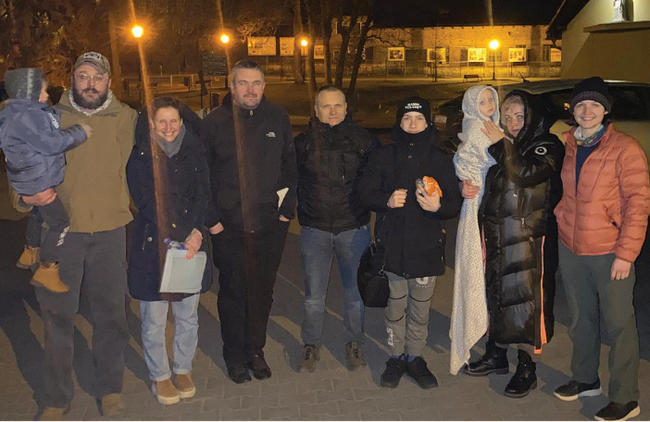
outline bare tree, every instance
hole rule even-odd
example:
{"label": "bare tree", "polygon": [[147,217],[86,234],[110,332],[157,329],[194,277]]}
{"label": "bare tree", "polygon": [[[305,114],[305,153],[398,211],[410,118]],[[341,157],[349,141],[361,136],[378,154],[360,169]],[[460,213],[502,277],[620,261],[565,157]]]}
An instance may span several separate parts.
{"label": "bare tree", "polygon": [[310,37],[310,41],[308,47],[308,53],[307,60],[308,66],[309,88],[310,103],[313,109],[315,98],[315,93],[317,88],[314,53],[316,34],[316,30],[314,22],[315,8],[315,4],[310,4],[310,0],[305,0],[305,4],[307,13],[308,25],[308,29]]}
{"label": "bare tree", "polygon": [[485,0],[486,10],[487,15],[488,19],[488,22],[490,26],[494,26],[493,15],[493,9],[492,0]]}
{"label": "bare tree", "polygon": [[275,0],[265,0],[261,1],[257,0],[254,4],[248,4],[248,7],[241,7],[238,11],[235,23],[235,27],[243,43],[250,36],[275,36],[278,28],[283,20],[282,2]]}
{"label": "bare tree", "polygon": [[301,0],[293,0],[293,8],[294,16],[293,20],[294,38],[294,56],[293,65],[294,83],[303,85],[304,81],[301,68],[301,54],[300,37],[303,32],[303,28],[301,6]]}
{"label": "bare tree", "polygon": [[330,42],[332,33],[332,23],[336,9],[337,11],[337,0],[320,0],[320,6],[321,25],[324,50],[324,66],[325,80],[327,84],[333,84],[332,76],[331,59],[332,59]]}
{"label": "bare tree", "polygon": [[372,29],[374,21],[374,15],[371,8],[371,11],[365,18],[361,20],[361,25],[360,35],[357,43],[349,86],[347,92],[348,97],[352,98],[356,88],[356,84],[362,60],[369,31]]}
{"label": "bare tree", "polygon": [[358,1],[355,0],[352,6],[352,10],[351,15],[348,16],[344,15],[344,10],[343,5],[339,5],[339,11],[337,19],[337,25],[339,26],[342,39],[335,76],[335,86],[342,87],[346,61],[351,35],[355,28],[359,14]]}

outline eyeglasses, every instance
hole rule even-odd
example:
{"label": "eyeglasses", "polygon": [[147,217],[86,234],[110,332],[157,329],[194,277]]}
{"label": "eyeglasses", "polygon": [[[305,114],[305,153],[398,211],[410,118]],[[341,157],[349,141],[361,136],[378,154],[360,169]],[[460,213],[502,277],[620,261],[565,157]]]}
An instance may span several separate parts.
{"label": "eyeglasses", "polygon": [[77,81],[88,84],[90,80],[94,80],[93,81],[95,85],[100,85],[104,84],[108,81],[108,77],[105,75],[96,75],[92,76],[92,77],[86,74],[82,73],[74,76]]}

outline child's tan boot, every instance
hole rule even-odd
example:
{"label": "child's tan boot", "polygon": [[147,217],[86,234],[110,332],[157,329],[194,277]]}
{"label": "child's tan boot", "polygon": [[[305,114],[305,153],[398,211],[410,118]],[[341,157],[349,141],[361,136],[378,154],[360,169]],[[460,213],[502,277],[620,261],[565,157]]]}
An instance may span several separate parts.
{"label": "child's tan boot", "polygon": [[23,251],[16,264],[17,267],[23,269],[29,269],[34,265],[39,262],[40,248],[36,247],[25,246]]}
{"label": "child's tan boot", "polygon": [[60,293],[67,292],[70,288],[61,281],[59,274],[59,265],[55,263],[41,263],[38,269],[35,273],[31,281],[32,284],[36,285],[40,285],[53,292]]}

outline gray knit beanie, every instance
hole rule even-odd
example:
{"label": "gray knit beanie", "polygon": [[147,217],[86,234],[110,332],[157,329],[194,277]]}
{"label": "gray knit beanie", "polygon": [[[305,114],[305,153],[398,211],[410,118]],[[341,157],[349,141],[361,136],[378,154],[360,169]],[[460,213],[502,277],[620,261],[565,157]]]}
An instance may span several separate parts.
{"label": "gray knit beanie", "polygon": [[5,84],[5,88],[10,99],[28,99],[38,101],[42,87],[42,83],[44,79],[44,74],[41,69],[31,68],[21,68],[13,70],[9,70],[4,74]]}

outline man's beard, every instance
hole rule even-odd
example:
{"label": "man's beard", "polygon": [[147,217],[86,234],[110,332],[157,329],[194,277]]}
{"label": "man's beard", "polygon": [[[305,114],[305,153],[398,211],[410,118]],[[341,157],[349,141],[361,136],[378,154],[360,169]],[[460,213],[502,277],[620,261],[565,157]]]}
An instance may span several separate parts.
{"label": "man's beard", "polygon": [[[107,89],[102,93],[91,87],[85,89],[80,91],[75,88],[73,90],[73,98],[76,104],[80,107],[84,109],[90,110],[94,110],[98,108],[104,104],[108,98],[109,90]],[[81,94],[86,92],[90,92],[100,94],[95,100],[91,101],[85,99]]]}

